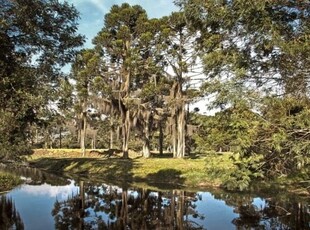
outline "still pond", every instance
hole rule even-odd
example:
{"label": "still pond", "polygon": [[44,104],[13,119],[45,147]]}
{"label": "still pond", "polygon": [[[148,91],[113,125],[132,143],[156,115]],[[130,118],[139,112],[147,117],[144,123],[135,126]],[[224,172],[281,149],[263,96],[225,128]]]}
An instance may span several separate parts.
{"label": "still pond", "polygon": [[310,229],[310,198],[288,194],[284,191],[275,191],[267,193],[230,193],[220,190],[200,191],[176,188],[165,189],[159,186],[150,188],[142,188],[127,186],[116,186],[112,184],[105,183],[104,180],[81,179],[68,176],[53,175],[36,169],[13,169],[26,181],[11,191],[0,195],[0,209],[1,213],[0,224],[0,229],[27,229],[31,230],[66,229],[200,229],[216,230],[243,229]]}

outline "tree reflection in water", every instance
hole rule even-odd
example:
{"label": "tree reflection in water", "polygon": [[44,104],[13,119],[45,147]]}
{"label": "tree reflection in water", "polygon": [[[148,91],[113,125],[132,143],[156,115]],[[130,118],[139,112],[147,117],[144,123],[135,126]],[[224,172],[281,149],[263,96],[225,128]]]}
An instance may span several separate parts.
{"label": "tree reflection in water", "polygon": [[307,198],[302,199],[301,197],[294,196],[279,192],[276,196],[262,200],[260,199],[261,202],[255,203],[253,197],[257,197],[257,195],[241,193],[242,194],[230,193],[226,193],[222,191],[219,193],[214,192],[215,198],[224,200],[227,205],[234,207],[234,212],[239,214],[239,217],[234,219],[232,222],[239,229],[283,229],[310,230],[310,210],[309,199]]}
{"label": "tree reflection in water", "polygon": [[24,225],[22,220],[19,214],[16,209],[14,204],[11,198],[7,198],[6,196],[1,196],[0,203],[1,216],[0,221],[0,229],[16,229],[20,230],[24,229]]}
{"label": "tree reflection in water", "polygon": [[[208,213],[202,213],[201,205],[204,205],[201,195],[204,193],[195,193],[178,190],[164,191],[159,191],[155,192],[150,190],[141,188],[133,190],[104,184],[98,185],[88,184],[79,182],[80,194],[62,202],[56,202],[52,213],[55,220],[56,229],[182,229],[206,229],[205,224],[209,221],[203,216]],[[231,220],[237,229],[310,229],[310,208],[308,199],[298,199],[293,196],[274,197],[269,199],[253,199],[258,195],[248,194],[225,193],[224,191],[212,192],[215,199],[224,200],[226,205],[234,208],[234,212],[238,214],[236,218]],[[220,227],[222,223],[218,223]]]}
{"label": "tree reflection in water", "polygon": [[80,182],[80,191],[84,191],[79,195],[62,202],[56,202],[52,213],[55,220],[55,227],[58,229],[147,229],[205,229],[194,221],[197,218],[205,218],[195,210],[195,201],[200,197],[195,193],[191,193],[175,190],[167,192],[153,192],[147,189],[137,189],[135,190],[123,189],[113,186],[109,186],[104,184],[99,186],[85,185]]}
{"label": "tree reflection in water", "polygon": [[309,204],[301,202],[296,201],[286,202],[278,202],[270,200],[266,200],[264,206],[258,207],[254,204],[246,205],[241,205],[237,206],[235,210],[240,216],[232,221],[237,227],[237,229],[296,229],[296,230],[300,229],[305,230],[310,229],[310,208]]}

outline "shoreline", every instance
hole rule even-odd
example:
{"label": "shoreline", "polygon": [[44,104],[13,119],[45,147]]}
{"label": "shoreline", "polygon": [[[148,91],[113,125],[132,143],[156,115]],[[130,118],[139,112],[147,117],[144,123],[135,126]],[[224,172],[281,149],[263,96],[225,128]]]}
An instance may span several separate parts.
{"label": "shoreline", "polygon": [[[137,153],[129,151],[129,159],[123,159],[119,153],[109,157],[98,153],[99,151],[94,152],[88,150],[83,158],[79,149],[35,149],[33,154],[27,157],[30,166],[53,172],[74,174],[93,178],[102,179],[108,182],[119,184],[145,184],[149,186],[159,185],[164,185],[164,187],[189,188],[201,189],[210,188],[221,188],[225,175],[222,177],[218,177],[210,175],[205,171],[208,164],[216,164],[217,167],[224,172],[232,167],[231,162],[227,161],[228,156],[217,156],[209,157],[205,155],[191,158],[178,159],[172,158],[167,154],[160,157],[154,153],[152,158],[143,158]],[[304,196],[310,195],[310,191],[309,187],[300,185],[296,179],[284,179],[286,180],[257,181],[261,184],[268,188],[277,187],[281,189],[285,189],[292,193]]]}

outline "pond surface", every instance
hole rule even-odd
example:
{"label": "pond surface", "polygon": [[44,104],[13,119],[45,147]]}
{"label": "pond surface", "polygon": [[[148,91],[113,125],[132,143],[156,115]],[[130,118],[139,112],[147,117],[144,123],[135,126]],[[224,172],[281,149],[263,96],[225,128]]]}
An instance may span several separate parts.
{"label": "pond surface", "polygon": [[201,229],[219,229],[223,230],[228,229],[310,229],[310,198],[294,196],[288,194],[276,192],[271,194],[235,193],[229,193],[221,190],[203,191],[170,190],[129,187],[121,187],[99,181],[94,182],[89,179],[80,180],[67,177],[54,175],[34,169],[14,169],[13,171],[23,177],[25,183],[6,194],[1,194],[0,205],[2,212],[0,219],[0,229],[28,229],[32,230],[65,229]]}

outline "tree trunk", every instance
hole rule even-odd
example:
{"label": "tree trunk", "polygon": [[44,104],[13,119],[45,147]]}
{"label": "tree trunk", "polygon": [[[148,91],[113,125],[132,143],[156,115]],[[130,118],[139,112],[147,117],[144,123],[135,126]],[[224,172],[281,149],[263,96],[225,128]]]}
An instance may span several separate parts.
{"label": "tree trunk", "polygon": [[77,143],[80,143],[81,141],[81,124],[79,124],[76,132],[77,138]]}
{"label": "tree trunk", "polygon": [[143,143],[144,141],[143,146],[143,157],[148,158],[149,158],[151,154],[150,151],[150,114],[147,114],[147,116],[145,120],[144,134]]}
{"label": "tree trunk", "polygon": [[61,150],[62,146],[62,127],[60,127],[59,130],[59,147]]}
{"label": "tree trunk", "polygon": [[39,142],[38,128],[36,128],[35,131],[35,144],[38,144]]}
{"label": "tree trunk", "polygon": [[[123,158],[129,158],[128,151],[129,138],[130,130],[130,113],[128,107],[127,109],[121,108],[122,112],[123,120],[123,145],[122,149],[123,153]],[[130,71],[130,67],[123,66],[123,82],[121,90],[123,93],[122,98],[124,99],[128,97],[129,97],[130,89],[130,77],[131,79]],[[130,41],[126,41],[125,44],[125,51],[126,49],[124,60],[125,62],[129,56],[128,52],[130,48]],[[120,96],[119,100],[122,97]]]}
{"label": "tree trunk", "polygon": [[85,146],[86,134],[87,123],[86,116],[86,112],[83,112],[82,115],[82,127],[80,141],[80,146],[82,151],[82,155],[84,158],[86,150]]}
{"label": "tree trunk", "polygon": [[129,138],[130,130],[130,114],[128,109],[125,113],[125,117],[123,119],[123,144],[122,148],[123,154],[123,158],[129,158],[128,151]]}
{"label": "tree trunk", "polygon": [[96,149],[96,132],[97,131],[93,130],[93,134],[91,135],[93,135],[92,139],[91,146],[92,149]]}
{"label": "tree trunk", "polygon": [[112,116],[114,115],[111,115],[110,118],[110,149],[113,149],[114,145],[113,147],[114,137],[114,129],[113,118]]}
{"label": "tree trunk", "polygon": [[148,139],[147,141],[145,137],[143,147],[143,157],[145,158],[149,158],[151,154],[150,151],[150,144]]}
{"label": "tree trunk", "polygon": [[45,149],[48,149],[49,147],[49,132],[46,128],[45,132],[44,145]]}
{"label": "tree trunk", "polygon": [[159,144],[158,142],[159,146],[159,154],[162,155],[163,155],[163,137],[164,137],[163,133],[162,120],[160,120],[159,123]]}
{"label": "tree trunk", "polygon": [[175,117],[173,117],[173,122],[174,120],[172,127],[173,131],[172,134],[173,144],[172,142],[173,146],[173,157],[177,157],[177,145],[178,147],[177,142],[178,144],[177,135],[177,118]]}
{"label": "tree trunk", "polygon": [[185,114],[184,105],[182,105],[182,106],[179,110],[177,114],[177,151],[176,156],[177,158],[181,158],[185,156]]}
{"label": "tree trunk", "polygon": [[113,147],[114,141],[114,130],[115,132],[114,127],[114,110],[113,106],[111,106],[110,121],[110,149],[113,149],[114,145]]}

